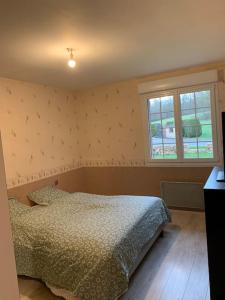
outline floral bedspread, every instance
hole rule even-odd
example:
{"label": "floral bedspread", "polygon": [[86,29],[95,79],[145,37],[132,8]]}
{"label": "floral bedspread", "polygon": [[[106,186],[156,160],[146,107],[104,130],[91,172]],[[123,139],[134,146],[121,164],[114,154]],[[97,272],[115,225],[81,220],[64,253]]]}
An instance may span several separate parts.
{"label": "floral bedspread", "polygon": [[79,299],[104,300],[117,299],[128,289],[129,274],[143,246],[150,241],[154,234],[161,225],[169,222],[170,218],[168,211],[164,203],[160,198],[137,196],[103,196],[81,193],[69,194],[56,200],[49,206],[35,206],[17,215],[15,214],[11,217],[17,268],[18,274],[41,279],[49,285],[58,288],[62,288],[72,292]]}

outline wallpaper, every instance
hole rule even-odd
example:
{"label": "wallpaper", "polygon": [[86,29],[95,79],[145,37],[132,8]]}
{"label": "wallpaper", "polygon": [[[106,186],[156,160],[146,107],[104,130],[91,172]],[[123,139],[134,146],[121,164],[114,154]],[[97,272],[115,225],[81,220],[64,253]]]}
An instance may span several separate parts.
{"label": "wallpaper", "polygon": [[78,112],[77,123],[80,130],[80,143],[79,147],[81,164],[86,166],[93,165],[99,166],[104,165],[141,165],[145,164],[144,154],[143,133],[143,123],[141,111],[140,99],[137,90],[137,84],[135,80],[132,80],[100,87],[83,91],[75,94],[78,101]]}
{"label": "wallpaper", "polygon": [[[130,80],[122,82],[81,91],[75,95],[79,106],[77,120],[79,128],[79,136],[80,162],[82,166],[146,166],[150,163],[146,158],[146,138],[144,125],[142,108],[140,95],[138,93],[138,80]],[[218,96],[219,110],[224,110],[225,106],[225,102],[224,83],[218,83],[219,91]]]}
{"label": "wallpaper", "polygon": [[77,138],[78,134],[78,130],[76,122],[76,103],[75,96],[70,92],[46,86],[27,83],[18,81],[0,78],[0,126],[1,130],[5,164],[7,181],[8,187],[15,186],[75,168],[79,165],[78,158],[78,142]]}
{"label": "wallpaper", "polygon": [[[2,138],[8,188],[26,183],[81,167],[90,166],[145,166],[149,164],[145,159],[145,145],[143,119],[138,91],[138,80],[130,80],[89,89],[73,93],[68,91],[47,86],[0,78],[0,126],[2,134]],[[220,109],[224,109],[225,103],[224,83],[219,88],[219,97]]]}

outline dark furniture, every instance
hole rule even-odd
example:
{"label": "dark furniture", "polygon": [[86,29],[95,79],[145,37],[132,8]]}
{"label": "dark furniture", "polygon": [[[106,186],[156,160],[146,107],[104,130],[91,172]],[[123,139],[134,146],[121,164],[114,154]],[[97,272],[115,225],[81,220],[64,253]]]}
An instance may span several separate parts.
{"label": "dark furniture", "polygon": [[216,181],[217,176],[219,171],[223,170],[219,167],[215,167],[211,173],[204,187],[205,214],[206,218],[206,232],[207,236],[208,256],[209,274],[210,286],[210,290],[211,300],[225,300],[225,182],[220,182]]}

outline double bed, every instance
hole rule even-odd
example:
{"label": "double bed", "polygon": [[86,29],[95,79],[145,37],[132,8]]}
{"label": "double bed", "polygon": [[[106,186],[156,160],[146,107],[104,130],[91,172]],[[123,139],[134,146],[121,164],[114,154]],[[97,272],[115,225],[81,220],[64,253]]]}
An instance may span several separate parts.
{"label": "double bed", "polygon": [[25,206],[12,198],[10,207],[17,271],[18,275],[24,275],[42,280],[54,293],[62,296],[66,299],[77,299],[114,300],[119,298],[128,288],[129,279],[138,265],[170,219],[169,213],[162,199],[156,197],[134,196],[104,196],[82,193],[64,193],[56,199],[51,199],[48,205],[36,205],[32,207]]}

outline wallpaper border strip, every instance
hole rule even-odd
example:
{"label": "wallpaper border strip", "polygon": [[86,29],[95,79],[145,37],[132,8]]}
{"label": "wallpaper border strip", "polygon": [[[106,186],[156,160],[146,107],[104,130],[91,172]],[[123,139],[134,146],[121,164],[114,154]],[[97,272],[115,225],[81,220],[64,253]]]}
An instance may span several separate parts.
{"label": "wallpaper border strip", "polygon": [[78,162],[75,162],[68,164],[50,169],[44,170],[42,170],[36,173],[30,175],[17,177],[15,178],[11,178],[7,179],[7,189],[9,189],[23,185],[33,182],[41,180],[47,178],[57,175],[58,175],[80,168],[80,163]]}
{"label": "wallpaper border strip", "polygon": [[29,175],[12,178],[8,178],[7,181],[7,188],[10,189],[16,187],[33,182],[47,178],[57,175],[58,175],[74,170],[84,167],[135,167],[146,166],[148,165],[147,161],[143,160],[108,160],[89,160],[81,161],[83,160],[79,161],[75,161],[69,164],[68,164],[50,169],[44,170],[42,170],[36,173]]}
{"label": "wallpaper border strip", "polygon": [[[72,163],[46,170],[42,170],[36,173],[30,175],[13,178],[7,178],[7,187],[8,189],[16,187],[33,182],[54,176],[58,175],[84,167],[153,167],[153,165],[150,165],[148,160],[139,159],[121,160],[111,159],[113,160],[87,160],[73,161]],[[184,164],[180,165],[181,164],[175,165],[173,163],[173,167],[212,167],[211,163],[210,165],[188,164],[189,165]],[[171,165],[165,165],[162,167],[171,167]],[[216,165],[220,165],[218,162]],[[215,163],[213,165],[215,166]]]}

